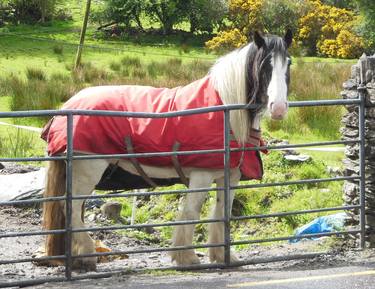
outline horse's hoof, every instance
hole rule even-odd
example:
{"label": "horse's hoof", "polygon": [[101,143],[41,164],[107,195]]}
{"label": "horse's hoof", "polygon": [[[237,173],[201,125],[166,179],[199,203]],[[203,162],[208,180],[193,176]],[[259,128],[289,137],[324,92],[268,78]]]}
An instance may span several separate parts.
{"label": "horse's hoof", "polygon": [[[209,258],[211,263],[225,263],[224,250],[223,248],[209,248]],[[230,256],[230,263],[235,263],[240,261],[234,252],[231,249]]]}
{"label": "horse's hoof", "polygon": [[176,251],[171,253],[172,263],[173,261],[179,266],[186,266],[200,264],[200,260],[193,250],[189,251]]}
{"label": "horse's hoof", "polygon": [[96,257],[92,258],[88,258],[78,259],[74,260],[73,265],[73,270],[80,271],[78,272],[83,272],[96,271],[96,266],[97,262],[96,261]]}

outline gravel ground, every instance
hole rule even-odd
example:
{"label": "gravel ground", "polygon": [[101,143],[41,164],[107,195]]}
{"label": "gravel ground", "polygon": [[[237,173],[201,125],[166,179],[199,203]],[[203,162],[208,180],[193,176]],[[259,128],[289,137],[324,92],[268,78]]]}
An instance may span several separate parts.
{"label": "gravel ground", "polygon": [[[353,250],[347,245],[338,245],[329,253],[317,258],[306,260],[297,260],[269,263],[258,264],[235,269],[239,271],[244,270],[283,270],[287,268],[292,270],[315,269],[330,266],[342,266],[350,264],[359,264],[365,262],[375,261],[375,251],[371,249],[363,251]],[[0,234],[13,232],[34,231],[41,229],[41,210],[37,208],[0,207]],[[262,258],[291,255],[319,250],[324,250],[325,239],[318,241],[306,241],[295,244],[277,244],[270,246],[253,246],[249,249],[243,250],[237,253],[241,260],[256,258]],[[112,260],[98,265],[97,272],[106,272],[114,270],[135,269],[148,269],[172,266],[168,253],[164,253],[131,254],[126,258]],[[47,277],[64,277],[64,267],[52,267],[38,266],[32,263],[11,264],[0,265],[0,288],[2,282],[6,282]],[[0,261],[26,258],[31,258],[42,244],[44,236],[27,236],[29,237],[0,238]],[[152,248],[156,248],[160,245],[151,240],[139,240],[135,238],[130,238],[115,232],[100,231],[92,235],[94,239],[102,241],[108,247],[113,250],[134,250]],[[4,167],[0,166],[0,174],[27,172],[36,169],[31,166],[21,166],[4,162]],[[109,221],[104,218],[86,218],[88,225],[97,226],[98,219],[109,225]],[[228,270],[212,270],[210,276],[217,274],[230,274]],[[201,263],[209,263],[206,253],[200,253]],[[128,277],[113,277],[116,282]],[[87,216],[93,215],[93,211],[88,211]],[[199,275],[208,273],[193,273]],[[97,283],[102,281],[94,281]]]}
{"label": "gravel ground", "polygon": [[[252,265],[245,268],[267,269],[278,270],[288,268],[308,268],[312,269],[333,265],[337,266],[341,264],[356,263],[373,258],[375,261],[375,252],[372,250],[361,251],[353,250],[346,250],[344,246],[338,247],[330,253],[320,257],[309,260],[298,260]],[[11,232],[31,231],[40,229],[40,209],[31,209],[8,207],[0,208],[0,233]],[[147,254],[131,254],[127,259],[116,259],[106,263],[102,263],[98,265],[97,272],[106,272],[114,270],[124,270],[124,268],[139,269],[143,269],[167,267],[172,265],[169,257],[167,253],[151,253]],[[64,276],[64,267],[50,267],[38,266],[32,263],[14,264],[0,265],[0,283],[25,279],[33,279],[43,277],[58,277]],[[305,253],[312,250],[316,251],[317,245],[324,241],[308,241],[295,244],[278,244],[270,246],[253,246],[249,249],[240,251],[238,254],[241,259],[261,258],[290,255],[301,253]],[[0,251],[1,260],[12,260],[22,258],[28,258],[34,255],[43,242],[43,237],[39,236],[27,236],[29,237],[2,238],[1,242]],[[155,248],[159,245],[148,241],[131,238],[112,232],[105,232],[101,231],[92,237],[102,240],[104,244],[113,250],[133,250],[145,248]],[[202,263],[208,263],[208,258],[205,253],[200,253]]]}

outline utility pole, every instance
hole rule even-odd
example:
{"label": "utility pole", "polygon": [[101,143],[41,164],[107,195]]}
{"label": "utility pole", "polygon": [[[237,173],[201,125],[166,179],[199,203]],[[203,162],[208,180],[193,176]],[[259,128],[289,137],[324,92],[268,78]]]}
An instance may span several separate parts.
{"label": "utility pole", "polygon": [[83,23],[81,31],[80,39],[80,43],[77,51],[74,69],[76,70],[80,65],[81,63],[81,59],[84,42],[85,38],[88,20],[90,12],[91,0],[87,0],[86,7],[86,9]]}

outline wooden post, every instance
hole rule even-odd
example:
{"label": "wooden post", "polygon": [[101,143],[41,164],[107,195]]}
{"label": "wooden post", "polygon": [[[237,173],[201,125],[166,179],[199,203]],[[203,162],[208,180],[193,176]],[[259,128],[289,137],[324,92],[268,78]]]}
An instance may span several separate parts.
{"label": "wooden post", "polygon": [[77,51],[74,69],[76,70],[80,65],[81,63],[81,59],[84,42],[85,38],[88,20],[90,12],[91,0],[87,0],[86,7],[86,9],[83,23],[80,38],[80,43]]}

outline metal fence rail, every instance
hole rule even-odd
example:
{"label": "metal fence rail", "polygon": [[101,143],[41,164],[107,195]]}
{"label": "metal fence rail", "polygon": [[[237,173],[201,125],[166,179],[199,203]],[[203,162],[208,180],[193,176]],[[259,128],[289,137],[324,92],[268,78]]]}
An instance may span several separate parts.
{"label": "metal fence rail", "polygon": [[[46,230],[23,232],[9,232],[0,234],[0,239],[53,234],[66,234],[65,242],[66,246],[65,255],[34,258],[24,258],[16,260],[0,260],[0,265],[30,262],[34,261],[65,260],[65,277],[43,278],[0,283],[0,287],[35,285],[46,282],[73,280],[107,277],[124,271],[113,271],[106,273],[98,273],[74,275],[72,271],[72,263],[75,258],[172,251],[191,249],[217,247],[224,247],[225,253],[225,262],[221,264],[208,264],[180,267],[176,266],[157,269],[181,269],[224,268],[252,264],[259,262],[268,262],[313,257],[318,254],[303,254],[292,256],[265,258],[260,258],[233,263],[230,262],[230,248],[235,245],[251,244],[299,239],[309,237],[316,237],[337,235],[360,234],[361,238],[360,244],[363,249],[365,245],[365,169],[364,165],[365,131],[365,106],[363,93],[359,88],[359,98],[348,100],[330,100],[290,102],[289,107],[302,107],[336,105],[353,105],[358,106],[359,120],[359,138],[354,141],[315,142],[311,143],[289,145],[274,145],[241,149],[230,149],[230,112],[234,110],[254,108],[254,105],[227,105],[164,113],[153,113],[106,111],[65,110],[27,111],[15,112],[0,112],[0,118],[13,118],[63,115],[67,117],[67,152],[65,156],[51,157],[0,158],[0,162],[19,162],[23,161],[34,162],[39,161],[62,160],[66,161],[66,173],[67,177],[66,188],[66,197],[51,197],[31,200],[0,202],[0,206],[37,204],[48,202],[65,200],[66,206],[66,212],[65,229],[57,230]],[[146,153],[100,155],[73,155],[73,123],[75,115],[86,115],[141,118],[165,118],[222,111],[224,115],[224,140],[223,149],[211,150]],[[74,160],[93,159],[128,158],[200,154],[204,155],[210,153],[224,153],[224,186],[215,188],[204,188],[180,190],[136,192],[129,193],[119,192],[106,195],[72,196],[72,168]],[[340,177],[320,179],[311,179],[272,183],[262,183],[231,186],[229,173],[230,153],[243,150],[260,150],[267,149],[272,150],[319,146],[350,144],[359,144],[360,152],[360,172],[358,176],[352,177]],[[94,227],[86,228],[72,228],[72,200],[107,198],[127,198],[137,196],[196,193],[209,191],[224,191],[225,200],[224,217],[220,219],[214,219],[179,221],[161,223]],[[346,206],[287,212],[235,217],[231,216],[229,201],[231,189],[258,188],[339,181],[356,180],[360,183],[360,204],[353,206]],[[200,244],[188,246],[107,252],[72,256],[72,234],[76,232],[101,231],[144,228],[149,227],[177,226],[189,224],[204,224],[222,222],[224,226],[224,242],[215,244]],[[360,229],[329,233],[312,234],[299,236],[285,236],[267,239],[231,241],[230,226],[232,222],[238,222],[244,220],[283,217],[295,215],[354,209],[360,209]]]}

